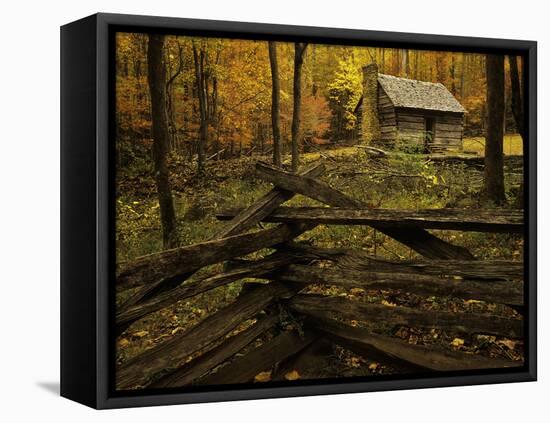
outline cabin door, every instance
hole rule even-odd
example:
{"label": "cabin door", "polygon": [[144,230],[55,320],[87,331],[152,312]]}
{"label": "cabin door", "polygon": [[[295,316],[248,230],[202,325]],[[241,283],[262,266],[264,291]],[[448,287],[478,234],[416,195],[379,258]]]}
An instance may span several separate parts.
{"label": "cabin door", "polygon": [[424,148],[426,153],[430,153],[430,148],[435,135],[435,119],[430,117],[426,117],[425,120],[424,144]]}

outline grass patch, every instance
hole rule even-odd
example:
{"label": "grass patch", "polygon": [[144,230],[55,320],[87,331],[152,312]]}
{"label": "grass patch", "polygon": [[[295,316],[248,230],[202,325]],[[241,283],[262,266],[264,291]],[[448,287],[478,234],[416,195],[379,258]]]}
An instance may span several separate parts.
{"label": "grass patch", "polygon": [[[523,142],[521,136],[518,134],[509,134],[504,136],[504,145],[503,150],[505,155],[523,155]],[[471,137],[469,138],[464,138],[463,143],[463,149],[465,153],[474,153],[484,157],[485,137]]]}

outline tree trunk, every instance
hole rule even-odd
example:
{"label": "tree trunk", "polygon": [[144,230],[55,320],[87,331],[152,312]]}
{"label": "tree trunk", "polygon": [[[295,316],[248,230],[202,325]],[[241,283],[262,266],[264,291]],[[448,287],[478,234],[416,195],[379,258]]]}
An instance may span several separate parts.
{"label": "tree trunk", "polygon": [[[170,68],[169,71],[170,76],[166,83],[166,91],[167,115],[169,122],[169,131],[170,139],[171,143],[170,148],[172,150],[176,149],[177,141],[177,132],[175,118],[174,88],[174,83],[176,79],[181,73],[183,70],[183,51],[182,47],[178,43],[178,67],[173,75]],[[170,63],[168,58],[167,62]]]}
{"label": "tree trunk", "polygon": [[524,147],[523,151],[526,152],[525,146],[526,142],[524,122],[524,118],[522,97],[519,73],[517,60],[517,56],[509,56],[511,87],[511,95],[512,111],[517,129],[522,138]]}
{"label": "tree trunk", "polygon": [[451,55],[451,65],[449,69],[451,81],[451,92],[455,97],[457,93],[456,82],[456,66],[455,55],[453,52]]}
{"label": "tree trunk", "polygon": [[311,59],[312,79],[311,94],[313,97],[317,97],[318,92],[319,88],[319,81],[318,70],[317,57],[318,53],[317,52],[317,48],[315,44],[314,43],[311,47]]}
{"label": "tree trunk", "polygon": [[410,77],[410,67],[408,54],[408,50],[407,49],[403,49],[401,50],[402,56],[401,73],[400,71],[401,76],[408,78]]}
{"label": "tree trunk", "polygon": [[[215,71],[212,74],[212,92],[210,97],[211,99],[211,114],[208,119],[211,121],[214,129],[214,151],[220,151],[219,133],[218,98],[218,80]],[[220,53],[219,49],[216,53],[215,62],[215,70],[219,64],[220,60]],[[219,154],[216,159],[219,160]]]}
{"label": "tree trunk", "polygon": [[505,201],[504,179],[503,164],[503,131],[504,109],[504,56],[500,55],[487,55],[486,62],[487,84],[487,124],[485,148],[485,189],[488,199],[497,205],[502,205]]}
{"label": "tree trunk", "polygon": [[392,49],[392,63],[391,61],[393,75],[395,75],[400,76],[401,58],[400,49]]}
{"label": "tree trunk", "polygon": [[166,70],[162,58],[162,51],[164,44],[164,36],[150,34],[148,48],[148,81],[151,98],[151,108],[153,143],[153,152],[157,190],[159,200],[164,249],[177,246],[177,239],[176,220],[167,167],[167,153],[169,136],[166,109],[166,96],[165,92]]}
{"label": "tree trunk", "polygon": [[293,90],[293,113],[291,131],[292,157],[292,172],[296,173],[299,165],[299,147],[301,110],[301,78],[303,58],[307,44],[305,43],[295,43],[294,73]]}
{"label": "tree trunk", "polygon": [[197,49],[195,42],[193,42],[193,50],[195,73],[199,103],[200,128],[199,132],[198,153],[198,174],[204,174],[206,158],[206,148],[208,133],[207,97],[205,86],[204,63],[204,50],[202,46],[200,49],[200,53]]}
{"label": "tree trunk", "polygon": [[460,100],[463,101],[465,96],[465,78],[466,66],[467,54],[463,53],[462,52],[461,69],[460,90]]}
{"label": "tree trunk", "polygon": [[280,87],[278,66],[276,46],[276,42],[270,41],[268,42],[269,50],[269,55],[271,68],[272,84],[272,122],[273,144],[273,162],[275,166],[280,167],[282,162],[281,157],[281,141],[279,121],[280,121]]}

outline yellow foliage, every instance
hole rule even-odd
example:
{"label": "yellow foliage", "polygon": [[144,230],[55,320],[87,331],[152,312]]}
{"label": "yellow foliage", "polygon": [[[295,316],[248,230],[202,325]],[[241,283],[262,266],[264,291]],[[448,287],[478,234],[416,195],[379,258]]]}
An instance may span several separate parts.
{"label": "yellow foliage", "polygon": [[379,367],[379,363],[372,363],[368,366],[369,370],[373,371],[377,369]]}
{"label": "yellow foliage", "polygon": [[123,348],[129,345],[130,341],[128,339],[124,338],[123,338],[119,340],[118,343],[119,348]]}
{"label": "yellow foliage", "polygon": [[455,338],[451,343],[451,345],[455,347],[459,347],[464,345],[464,340],[460,338]]}

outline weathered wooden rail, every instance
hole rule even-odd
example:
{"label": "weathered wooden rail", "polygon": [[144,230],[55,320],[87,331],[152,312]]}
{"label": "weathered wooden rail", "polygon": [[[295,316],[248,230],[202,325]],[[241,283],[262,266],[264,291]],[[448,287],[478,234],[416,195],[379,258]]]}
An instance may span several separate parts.
{"label": "weathered wooden rail", "polygon": [[[209,241],[143,256],[117,270],[116,290],[128,298],[116,310],[117,332],[121,333],[136,321],[177,302],[245,278],[256,278],[265,283],[247,283],[235,301],[186,330],[128,360],[116,369],[116,382],[118,389],[125,389],[248,382],[256,375],[291,357],[297,357],[323,339],[327,339],[368,358],[387,363],[400,371],[440,371],[519,366],[520,362],[490,358],[431,346],[411,345],[393,336],[377,334],[366,328],[346,324],[350,320],[397,327],[434,328],[457,334],[484,334],[512,338],[523,337],[523,320],[487,314],[429,310],[370,303],[345,298],[308,294],[307,285],[323,285],[414,294],[421,296],[442,296],[476,300],[518,307],[523,306],[523,264],[518,262],[479,261],[465,248],[453,245],[431,233],[426,229],[521,233],[523,229],[523,212],[501,210],[379,210],[349,197],[317,179],[324,171],[322,164],[316,164],[295,175],[259,162],[256,169],[258,176],[274,184],[273,189],[246,209],[221,212],[218,217],[230,222]],[[323,248],[292,242],[295,238],[319,224],[369,225],[416,251],[426,259],[419,261],[389,261],[369,256],[362,251]],[[331,207],[288,208],[280,206],[297,194],[305,195]],[[277,251],[256,260],[246,260],[241,257],[268,247]],[[281,310],[286,310],[295,319],[294,330],[281,324]],[[224,270],[195,275],[200,268],[226,262]],[[268,229],[250,230],[261,221],[279,223]],[[256,348],[254,341],[269,334],[269,339]]]}
{"label": "weathered wooden rail", "polygon": [[[262,220],[266,222],[354,225],[373,225],[386,228],[414,228],[490,232],[514,233],[523,232],[523,212],[516,210],[505,210],[501,209],[487,210],[439,209],[411,210],[344,208],[310,207],[279,207]],[[241,210],[225,210],[216,215],[221,220],[233,219]]]}

